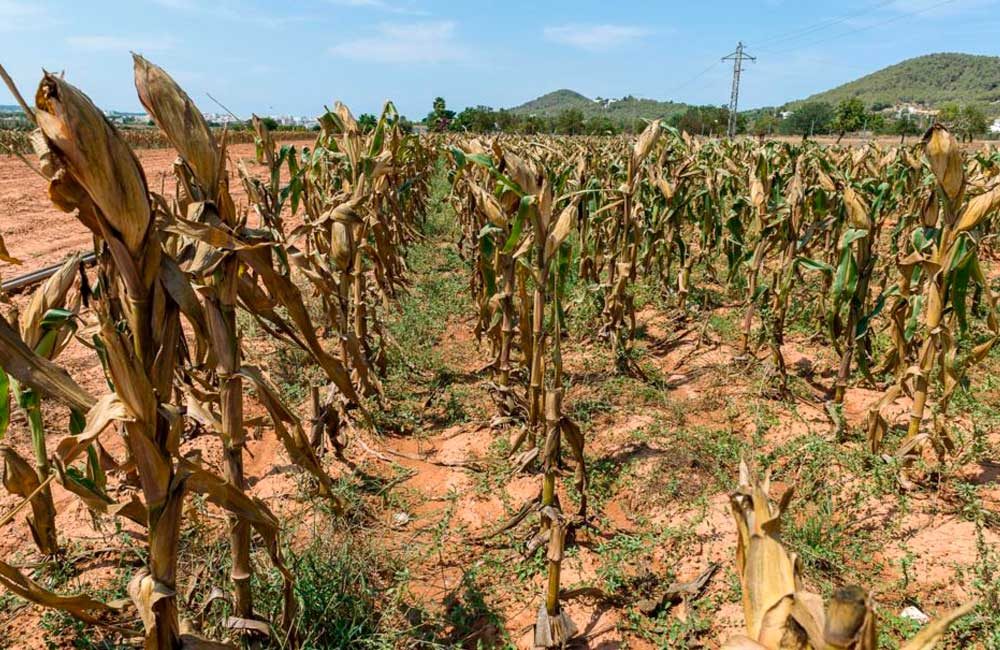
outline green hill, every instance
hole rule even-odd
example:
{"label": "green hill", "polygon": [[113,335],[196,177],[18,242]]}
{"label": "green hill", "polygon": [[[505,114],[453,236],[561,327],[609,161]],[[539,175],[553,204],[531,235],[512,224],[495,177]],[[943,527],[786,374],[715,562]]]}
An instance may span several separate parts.
{"label": "green hill", "polygon": [[514,113],[525,115],[535,115],[541,117],[553,117],[566,110],[578,109],[587,117],[603,116],[616,120],[624,120],[666,118],[685,111],[689,105],[669,101],[665,102],[628,96],[618,99],[591,99],[572,90],[562,89],[547,94],[510,109]]}
{"label": "green hill", "polygon": [[802,101],[823,101],[834,103],[846,98],[859,97],[867,106],[879,108],[906,103],[917,104],[932,108],[951,102],[977,104],[992,113],[1000,113],[1000,57],[950,53],[936,53],[906,60],[832,89],[812,96]]}

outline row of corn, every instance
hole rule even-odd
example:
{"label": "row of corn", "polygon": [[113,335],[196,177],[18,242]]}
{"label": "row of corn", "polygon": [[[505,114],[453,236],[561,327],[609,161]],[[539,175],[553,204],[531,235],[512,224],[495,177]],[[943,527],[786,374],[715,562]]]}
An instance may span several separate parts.
{"label": "row of corn", "polygon": [[[38,170],[48,181],[48,195],[58,209],[73,213],[93,233],[97,264],[94,272],[84,272],[76,256],[49,279],[20,311],[0,320],[1,435],[10,423],[8,392],[30,426],[33,463],[9,445],[2,445],[4,487],[22,499],[3,523],[29,507],[28,525],[41,554],[54,557],[62,551],[50,483],[56,482],[81,499],[95,516],[124,517],[144,531],[146,565],[131,578],[128,591],[142,623],[141,632],[123,620],[118,604],[53,593],[8,563],[0,561],[0,585],[25,599],[127,635],[141,635],[147,648],[216,647],[186,620],[178,599],[178,557],[187,496],[199,495],[227,512],[232,586],[230,628],[268,630],[255,612],[250,545],[255,538],[283,579],[281,620],[270,622],[282,645],[298,645],[294,576],[282,556],[281,522],[265,503],[248,494],[244,465],[246,441],[245,395],[251,387],[291,460],[309,474],[318,496],[342,507],[317,452],[324,432],[342,454],[347,423],[367,420],[366,397],[378,398],[386,345],[382,315],[405,282],[405,248],[417,236],[434,156],[418,139],[402,134],[394,108],[388,104],[375,130],[364,134],[345,106],[321,116],[322,129],[313,148],[278,147],[262,121],[254,118],[254,136],[264,179],[243,163],[231,171],[227,154],[231,134],[211,129],[193,102],[164,70],[136,55],[135,90],[167,143],[177,151],[173,196],[153,192],[128,141],[78,88],[56,75],[44,75],[31,109],[13,88],[36,128],[29,137]],[[256,320],[277,343],[299,348],[324,374],[329,386],[310,427],[272,384],[263,368],[247,363],[239,311]],[[107,377],[107,392],[95,396],[58,364],[59,354],[74,340],[90,347]],[[184,451],[184,441],[194,429],[217,435],[222,447],[221,473]],[[44,405],[57,402],[70,409],[69,434],[60,437],[42,417]],[[241,209],[231,197],[230,181],[239,178],[251,202]],[[17,254],[0,247],[5,262],[14,263]],[[107,444],[116,432],[122,444]]]}
{"label": "row of corn", "polygon": [[[540,461],[543,487],[532,509],[538,514],[538,532],[526,545],[529,554],[548,545],[549,579],[535,631],[538,647],[560,646],[576,631],[559,604],[559,570],[567,531],[586,524],[587,478],[583,435],[565,412],[563,355],[569,287],[584,287],[583,299],[595,302],[586,329],[613,349],[619,372],[642,375],[633,347],[637,326],[635,290],[641,280],[676,306],[675,323],[694,318],[719,293],[743,308],[737,359],[767,358],[775,396],[788,396],[788,371],[784,358],[785,329],[791,318],[812,319],[819,337],[830,345],[838,360],[827,409],[842,429],[841,405],[848,387],[860,382],[885,391],[869,413],[868,442],[872,453],[880,453],[890,424],[883,411],[905,392],[913,401],[908,430],[896,452],[902,457],[932,446],[944,460],[955,444],[946,424],[948,402],[970,366],[984,359],[1000,338],[994,297],[979,260],[1000,208],[1000,154],[989,149],[967,157],[947,130],[935,125],[917,148],[884,149],[875,143],[854,149],[744,140],[697,140],[653,122],[636,138],[451,138],[443,143],[451,162],[452,200],[462,228],[460,248],[472,271],[468,282],[477,308],[475,333],[490,349],[495,428],[513,430],[512,463],[518,470]],[[756,643],[737,647],[873,647],[874,620],[850,645],[816,640],[780,645],[780,633],[759,635],[759,621],[749,628]],[[578,513],[563,514],[556,487],[564,442],[574,458]],[[935,412],[925,432],[924,419],[934,373],[940,376]],[[760,519],[765,499],[745,484],[740,488]],[[822,603],[810,595],[812,631],[823,628]],[[863,595],[860,608],[871,619],[871,604]],[[875,345],[883,331],[892,345]],[[785,579],[797,589],[797,573]]]}
{"label": "row of corn", "polygon": [[[836,353],[836,375],[831,388],[831,412],[839,408],[848,387],[858,383],[887,390],[884,406],[904,392],[914,398],[912,421],[903,449],[911,452],[913,439],[944,451],[953,444],[945,422],[949,399],[970,365],[982,360],[1000,337],[993,296],[980,262],[1000,206],[1000,153],[992,149],[965,155],[947,129],[936,125],[917,147],[885,149],[874,143],[855,149],[745,140],[697,140],[653,123],[633,142],[623,138],[562,138],[456,142],[450,147],[456,173],[454,200],[463,225],[463,250],[475,267],[471,288],[479,306],[477,334],[487,337],[495,355],[499,390],[506,391],[513,362],[532,375],[527,403],[529,424],[536,423],[538,380],[530,290],[529,267],[539,268],[526,243],[539,237],[515,200],[521,166],[543,168],[556,192],[555,203],[574,205],[573,238],[566,243],[561,281],[586,285],[597,315],[592,330],[614,348],[622,372],[640,372],[631,352],[636,330],[635,285],[641,279],[677,306],[679,318],[691,318],[719,295],[743,304],[739,354],[748,360],[766,350],[776,395],[788,395],[788,374],[782,350],[789,319],[805,320]],[[941,376],[936,415],[928,433],[919,433],[934,373]],[[872,414],[869,441],[873,453],[881,452],[886,424],[877,411]],[[513,407],[509,394],[500,413],[508,416]],[[883,332],[890,345],[877,341]]]}

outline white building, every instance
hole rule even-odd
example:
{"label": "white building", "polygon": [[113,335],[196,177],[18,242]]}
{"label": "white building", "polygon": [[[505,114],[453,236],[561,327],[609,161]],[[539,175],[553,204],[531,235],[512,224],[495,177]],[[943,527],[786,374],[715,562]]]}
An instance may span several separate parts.
{"label": "white building", "polygon": [[1000,118],[998,118],[990,125],[989,130],[990,133],[995,133],[1000,134]]}
{"label": "white building", "polygon": [[241,120],[227,113],[204,113],[204,117],[208,122],[225,126],[227,125],[241,123]]}

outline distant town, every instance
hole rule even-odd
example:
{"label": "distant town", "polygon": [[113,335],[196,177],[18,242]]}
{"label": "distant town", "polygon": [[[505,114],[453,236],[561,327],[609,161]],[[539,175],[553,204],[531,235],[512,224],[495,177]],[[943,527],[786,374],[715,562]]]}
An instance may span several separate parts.
{"label": "distant town", "polygon": [[[142,112],[137,113],[109,110],[105,110],[104,114],[114,124],[125,127],[139,127],[152,126],[152,120],[148,113]],[[315,117],[287,115],[268,115],[259,117],[271,120],[279,126],[288,129],[308,129],[318,125]],[[11,105],[0,105],[0,128],[17,128],[26,126],[26,121],[22,111],[19,106]],[[230,126],[245,123],[245,119],[238,118],[229,113],[212,113],[206,112],[202,114],[211,126]]]}

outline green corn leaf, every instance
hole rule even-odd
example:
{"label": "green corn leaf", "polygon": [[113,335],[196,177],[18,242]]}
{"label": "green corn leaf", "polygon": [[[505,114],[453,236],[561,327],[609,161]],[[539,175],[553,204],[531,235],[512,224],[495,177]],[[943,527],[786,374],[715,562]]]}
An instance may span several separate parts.
{"label": "green corn leaf", "polygon": [[850,248],[845,246],[843,249],[839,263],[833,281],[831,291],[832,298],[835,306],[839,306],[854,294],[857,286],[858,278],[857,264]]}
{"label": "green corn leaf", "polygon": [[87,476],[99,490],[101,494],[105,494],[107,481],[105,472],[100,464],[99,457],[96,450],[95,445],[91,444],[87,449]]}
{"label": "green corn leaf", "polygon": [[842,237],[840,246],[846,248],[852,243],[867,236],[868,236],[868,230],[864,229],[855,229],[851,228],[846,231]]}
{"label": "green corn leaf", "polygon": [[459,148],[455,146],[451,146],[449,150],[455,161],[458,168],[463,168],[467,163],[467,159],[464,151]]}
{"label": "green corn leaf", "polygon": [[925,299],[922,294],[913,298],[912,310],[906,324],[904,332],[904,338],[907,342],[911,341],[918,328],[920,315],[921,315]]}
{"label": "green corn leaf", "polygon": [[795,265],[801,266],[807,270],[816,271],[824,273],[834,273],[834,268],[827,263],[804,257],[797,257],[794,261]]}
{"label": "green corn leaf", "polygon": [[522,196],[514,222],[511,229],[511,233],[504,246],[503,251],[506,255],[512,253],[519,242],[522,233],[523,227],[529,211],[535,200],[534,196]]}
{"label": "green corn leaf", "polygon": [[9,426],[10,418],[10,380],[6,373],[0,368],[0,439],[3,438]]}

